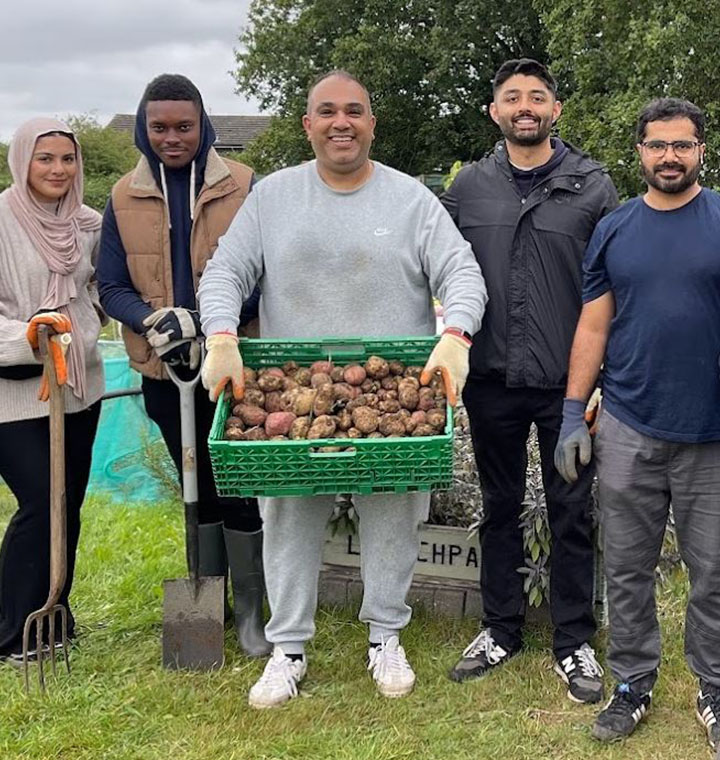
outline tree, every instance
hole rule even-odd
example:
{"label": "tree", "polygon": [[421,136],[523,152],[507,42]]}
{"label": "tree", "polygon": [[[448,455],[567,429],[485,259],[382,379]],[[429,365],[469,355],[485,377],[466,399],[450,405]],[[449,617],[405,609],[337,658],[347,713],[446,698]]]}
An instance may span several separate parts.
{"label": "tree", "polygon": [[680,5],[663,0],[653,3],[636,3],[629,0],[536,0],[535,5],[548,30],[548,47],[554,71],[562,84],[568,84],[571,90],[559,123],[561,133],[607,164],[621,195],[625,197],[637,194],[643,188],[634,151],[634,130],[638,114],[643,105],[652,98],[670,96],[688,98],[706,111],[709,123],[707,162],[705,166],[705,183],[716,187],[719,183],[720,164],[717,157],[720,135],[711,131],[720,113],[720,73],[715,62],[718,36],[720,32],[720,0],[690,0]]}
{"label": "tree", "polygon": [[298,162],[313,155],[299,124],[305,110],[307,87],[317,75],[338,67],[353,72],[369,88],[378,122],[373,155],[381,161],[413,174],[446,169],[457,159],[468,160],[481,156],[497,140],[497,131],[486,114],[494,71],[505,59],[525,55],[544,58],[543,30],[529,0],[518,0],[513,4],[492,0],[481,4],[474,0],[252,0],[248,26],[240,38],[235,76],[238,91],[258,98],[262,108],[277,114],[269,129],[251,144],[244,159],[262,173]]}
{"label": "tree", "polygon": [[[65,121],[75,134],[82,148],[84,168],[84,203],[102,212],[109,197],[113,184],[124,174],[132,169],[138,160],[138,154],[129,135],[100,125],[94,117],[87,115],[67,117]],[[12,179],[7,162],[8,145],[0,143],[0,191],[10,186]]]}

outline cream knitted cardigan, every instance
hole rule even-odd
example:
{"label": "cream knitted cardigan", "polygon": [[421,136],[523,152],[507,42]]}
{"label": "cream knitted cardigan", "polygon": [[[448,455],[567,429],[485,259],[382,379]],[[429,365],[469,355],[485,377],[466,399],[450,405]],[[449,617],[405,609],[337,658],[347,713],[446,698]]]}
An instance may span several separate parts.
{"label": "cream knitted cardigan", "polygon": [[[48,289],[49,270],[10,210],[6,193],[0,195],[0,366],[8,366],[40,363],[40,358],[34,354],[25,337],[28,321],[37,311]],[[100,234],[98,230],[81,233],[83,255],[74,273],[77,291],[76,322],[73,326],[73,339],[81,341],[85,352],[87,380],[85,399],[77,399],[69,388],[65,389],[66,414],[83,410],[98,400],[104,391],[104,379],[103,368],[97,345],[101,324],[100,311],[94,281],[94,266]],[[24,380],[9,380],[0,378],[0,423],[43,417],[48,415],[48,404],[36,400],[41,378],[37,377]]]}

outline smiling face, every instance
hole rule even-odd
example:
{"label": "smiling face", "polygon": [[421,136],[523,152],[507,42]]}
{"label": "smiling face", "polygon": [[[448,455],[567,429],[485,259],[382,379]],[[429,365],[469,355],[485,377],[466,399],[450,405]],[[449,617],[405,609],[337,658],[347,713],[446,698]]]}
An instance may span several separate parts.
{"label": "smiling face", "polygon": [[[640,156],[642,176],[649,185],[662,193],[671,194],[680,194],[695,184],[700,174],[705,148],[704,144],[699,144],[694,124],[688,117],[648,122],[642,142],[636,146]],[[657,155],[654,144],[660,141],[667,143],[681,141],[693,144],[689,155],[678,155],[669,145],[662,154]]]}
{"label": "smiling face", "polygon": [[153,151],[167,168],[182,168],[194,159],[199,147],[201,128],[199,107],[192,101],[178,100],[167,100],[165,101],[147,101],[146,108],[147,135]]}
{"label": "smiling face", "polygon": [[490,106],[490,116],[500,128],[506,140],[518,146],[534,146],[542,143],[549,138],[553,123],[560,115],[562,107],[546,84],[539,77],[516,74],[507,79],[494,94],[494,99]]}
{"label": "smiling face", "polygon": [[309,97],[307,114],[303,116],[303,126],[314,151],[321,175],[330,180],[334,177],[346,179],[350,175],[364,173],[374,135],[375,118],[372,114],[368,95],[364,88],[356,82],[341,76],[332,76],[323,80],[313,88]]}
{"label": "smiling face", "polygon": [[60,200],[70,189],[77,173],[76,147],[74,143],[69,137],[62,135],[45,135],[37,139],[31,160],[28,173],[28,187],[33,196],[42,203],[52,203]]}

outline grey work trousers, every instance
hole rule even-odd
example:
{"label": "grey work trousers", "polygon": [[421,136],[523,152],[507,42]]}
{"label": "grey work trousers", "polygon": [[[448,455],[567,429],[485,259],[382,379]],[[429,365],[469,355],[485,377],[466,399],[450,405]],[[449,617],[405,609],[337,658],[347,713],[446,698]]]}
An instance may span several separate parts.
{"label": "grey work trousers", "polygon": [[[319,573],[326,526],[334,507],[335,495],[295,498],[260,498],[259,503],[264,529],[263,557],[266,587],[271,616],[264,633],[269,642],[280,645],[286,654],[303,654],[305,642],[314,636]],[[361,548],[361,572],[365,593],[358,618],[369,625],[369,640],[374,643],[400,632],[410,620],[411,610],[405,600],[410,587],[419,548],[419,527],[429,514],[430,493],[352,495],[359,520],[359,533]]]}
{"label": "grey work trousers", "polygon": [[720,442],[692,444],[668,442],[639,433],[604,410],[599,419],[595,444],[601,517],[604,533],[604,553],[610,628],[608,662],[614,677],[622,683],[642,680],[645,689],[654,681],[660,662],[661,648],[655,601],[655,569],[660,555],[669,509],[672,504],[681,556],[689,570],[690,588],[685,624],[685,654],[690,669],[699,677],[720,687]]}

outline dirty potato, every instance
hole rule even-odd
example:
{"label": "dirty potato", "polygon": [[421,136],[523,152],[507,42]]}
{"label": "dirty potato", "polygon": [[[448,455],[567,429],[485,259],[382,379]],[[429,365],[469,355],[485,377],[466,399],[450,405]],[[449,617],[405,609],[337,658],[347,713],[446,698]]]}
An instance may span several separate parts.
{"label": "dirty potato", "polygon": [[353,409],[352,416],[353,426],[365,435],[377,430],[379,422],[379,413],[374,409],[367,406],[364,406]]}

